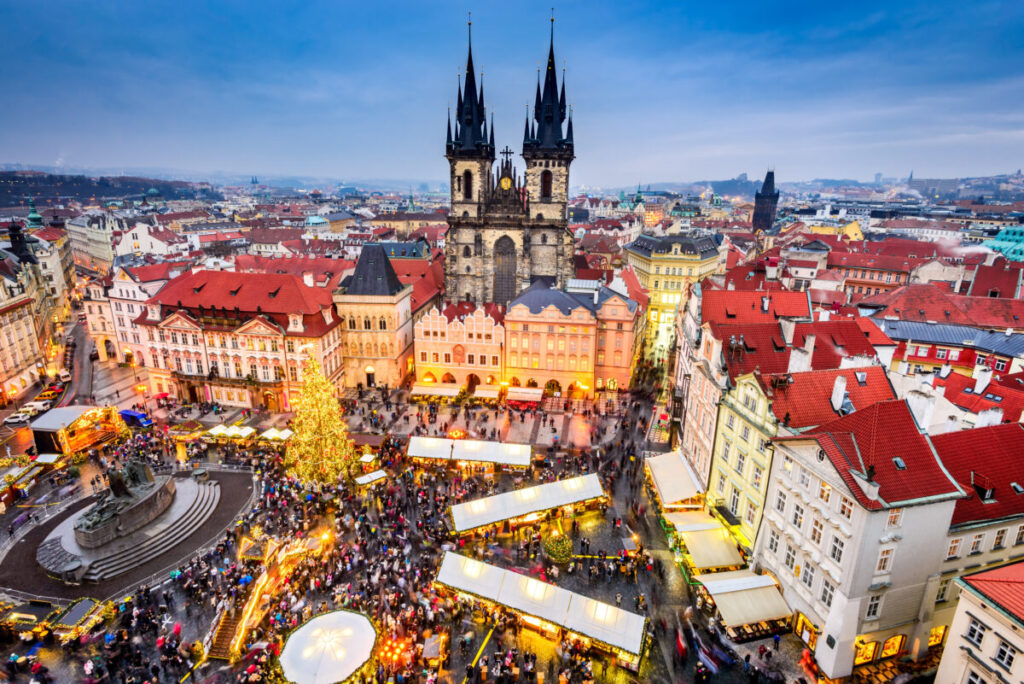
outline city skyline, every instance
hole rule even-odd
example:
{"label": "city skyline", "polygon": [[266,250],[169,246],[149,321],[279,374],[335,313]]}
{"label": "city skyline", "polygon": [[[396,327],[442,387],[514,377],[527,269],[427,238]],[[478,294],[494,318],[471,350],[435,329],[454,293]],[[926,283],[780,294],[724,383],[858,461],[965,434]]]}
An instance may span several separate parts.
{"label": "city skyline", "polygon": [[[894,10],[884,5],[824,8],[800,1],[769,9],[747,1],[729,9],[652,4],[625,12],[613,4],[564,4],[555,8],[555,59],[565,69],[579,155],[572,185],[611,186],[762,175],[766,168],[778,169],[780,181],[821,177],[869,179],[875,174],[944,177],[1003,173],[1017,169],[1024,146],[1024,81],[1014,69],[1023,49],[1012,37],[1024,24],[1024,9],[1010,3],[913,3]],[[2,5],[0,15],[10,28],[11,68],[0,77],[8,93],[21,93],[0,117],[0,162],[30,165],[180,169],[194,173],[223,172],[355,178],[445,179],[444,125],[458,73],[465,67],[466,7],[395,4],[381,10],[315,4],[284,10],[268,5],[146,7],[115,3],[100,7]],[[537,67],[547,55],[550,6],[472,6],[474,56],[495,121],[497,146],[520,147],[525,104],[532,103]]]}

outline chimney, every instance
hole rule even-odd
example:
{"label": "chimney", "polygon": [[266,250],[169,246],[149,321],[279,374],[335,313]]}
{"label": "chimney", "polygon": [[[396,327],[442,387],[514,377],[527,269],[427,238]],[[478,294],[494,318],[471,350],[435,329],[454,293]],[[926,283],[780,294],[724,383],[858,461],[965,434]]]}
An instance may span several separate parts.
{"label": "chimney", "polygon": [[735,290],[735,286],[734,282],[731,280],[727,283],[727,287],[726,289],[730,291]]}
{"label": "chimney", "polygon": [[806,335],[804,349],[808,355],[808,359],[810,362],[810,357],[812,356],[814,351],[816,336],[813,334]]}
{"label": "chimney", "polygon": [[993,373],[992,369],[988,367],[977,367],[974,372],[975,381],[974,392],[977,395],[982,395],[989,384]]}
{"label": "chimney", "polygon": [[819,314],[819,321],[826,322],[830,320],[830,312],[827,310],[822,310]]}
{"label": "chimney", "polygon": [[598,305],[599,295],[599,289],[595,288],[593,296],[593,303],[596,307]]}
{"label": "chimney", "polygon": [[992,407],[978,413],[974,428],[979,428],[998,425],[1002,422],[1003,412],[1002,408],[998,407]]}
{"label": "chimney", "polygon": [[788,346],[793,344],[795,329],[795,321],[787,318],[781,318],[779,321],[784,342]]}
{"label": "chimney", "polygon": [[907,393],[905,400],[919,428],[924,431],[927,431],[931,423],[932,417],[935,407],[936,396],[919,389],[914,389]]}
{"label": "chimney", "polygon": [[302,277],[304,285],[308,287],[314,287],[314,276],[312,272],[303,272]]}
{"label": "chimney", "polygon": [[769,296],[762,296],[761,301],[761,309],[763,313],[768,313],[770,306],[771,302]]}
{"label": "chimney", "polygon": [[951,365],[946,363],[939,369],[938,376],[943,379],[948,378],[952,370]]}
{"label": "chimney", "polygon": [[846,394],[846,377],[842,375],[837,375],[835,379],[831,397],[831,404],[834,411],[839,412],[843,405]]}

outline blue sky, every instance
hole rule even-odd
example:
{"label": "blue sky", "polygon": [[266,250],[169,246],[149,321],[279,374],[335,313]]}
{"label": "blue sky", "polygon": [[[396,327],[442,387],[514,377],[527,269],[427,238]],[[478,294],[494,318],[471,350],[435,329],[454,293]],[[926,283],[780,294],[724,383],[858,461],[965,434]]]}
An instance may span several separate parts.
{"label": "blue sky", "polygon": [[[495,115],[498,144],[519,148],[525,105],[532,97],[538,64],[546,57],[551,3],[347,2],[36,1],[0,0],[0,24],[6,27],[0,86],[7,97],[0,109],[0,162],[98,167],[159,167],[194,171],[327,176],[347,179],[448,177],[443,152],[446,107],[455,102],[457,73],[465,64],[467,8],[473,12],[474,58],[484,75],[487,104]],[[1024,151],[1024,2],[815,2],[734,2],[641,3],[573,2],[556,5],[556,58],[567,68],[569,101],[573,104],[577,153],[572,182],[603,186],[754,175],[774,166],[779,180],[885,175],[948,176],[1007,172],[1022,166]]]}

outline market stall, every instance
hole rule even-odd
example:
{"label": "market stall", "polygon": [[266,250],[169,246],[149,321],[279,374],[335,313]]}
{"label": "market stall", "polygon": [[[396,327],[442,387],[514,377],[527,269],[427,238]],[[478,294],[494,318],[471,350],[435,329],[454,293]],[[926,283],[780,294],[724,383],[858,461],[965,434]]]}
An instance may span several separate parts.
{"label": "market stall", "polygon": [[458,396],[462,389],[460,386],[452,384],[422,383],[417,383],[413,385],[410,395],[414,399],[450,399]]}
{"label": "market stall", "polygon": [[31,423],[31,428],[37,453],[58,453],[69,455],[98,447],[120,436],[127,435],[129,430],[116,407],[104,407],[73,405],[54,408],[42,414]]}
{"label": "market stall", "polygon": [[375,627],[365,615],[346,610],[337,610],[313,618],[291,633],[284,646],[279,659],[283,674],[287,680],[296,684],[328,684],[347,681],[357,675],[372,658],[378,636]]}
{"label": "market stall", "polygon": [[759,575],[747,569],[695,576],[701,586],[699,590],[705,599],[707,607],[719,613],[723,627],[731,640],[741,642],[762,638],[777,633],[789,631],[789,619],[791,612],[782,596],[774,579],[767,575]]}
{"label": "market stall", "polygon": [[54,616],[49,622],[50,627],[54,633],[62,642],[66,642],[86,634],[103,620],[104,603],[90,598],[83,598],[74,602]]}
{"label": "market stall", "polygon": [[488,402],[495,402],[498,400],[501,390],[501,386],[489,385],[479,385],[474,388],[474,392],[472,398],[475,400],[482,400]]}
{"label": "market stall", "polygon": [[663,510],[695,508],[700,508],[702,504],[703,491],[696,474],[681,452],[677,451],[645,457],[645,468],[657,502]]}
{"label": "market stall", "polygon": [[670,529],[670,546],[676,551],[677,559],[684,562],[689,573],[707,573],[722,570],[740,569],[744,564],[744,558],[736,546],[735,542],[724,526],[716,519],[702,511],[667,512],[663,516]]}
{"label": "market stall", "polygon": [[510,527],[525,523],[533,523],[543,519],[547,511],[568,506],[568,513],[575,513],[598,504],[605,499],[606,495],[596,473],[581,476],[512,491],[455,505],[450,508],[454,532],[461,534],[499,523],[508,522]]}
{"label": "market stall", "polygon": [[445,438],[414,436],[409,439],[407,456],[422,463],[435,463],[442,462],[462,467],[471,466],[483,466],[488,469],[497,466],[525,468],[530,465],[532,457],[532,446],[527,444],[519,444],[474,440],[451,439]]}
{"label": "market stall", "polygon": [[646,649],[647,639],[645,617],[538,580],[448,551],[444,556],[434,583],[469,600],[477,600],[508,609],[524,624],[553,639],[560,639],[564,635],[579,641],[584,645],[612,654],[620,665],[636,671]]}
{"label": "market stall", "polygon": [[355,478],[355,482],[362,487],[368,486],[386,478],[386,472],[383,470],[377,470]]}
{"label": "market stall", "polygon": [[506,396],[506,402],[511,406],[517,406],[527,408],[531,408],[537,406],[543,398],[544,388],[518,387],[509,387]]}

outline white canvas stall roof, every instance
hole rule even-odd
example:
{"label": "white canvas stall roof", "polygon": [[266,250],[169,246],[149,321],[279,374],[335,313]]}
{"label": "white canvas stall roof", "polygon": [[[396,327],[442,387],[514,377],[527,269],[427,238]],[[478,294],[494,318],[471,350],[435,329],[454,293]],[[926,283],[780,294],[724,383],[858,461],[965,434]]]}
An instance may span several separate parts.
{"label": "white canvas stall roof", "polygon": [[279,439],[286,440],[293,436],[294,432],[293,430],[286,428],[279,431]]}
{"label": "white canvas stall roof", "polygon": [[280,439],[280,433],[275,427],[271,427],[260,434],[260,439],[276,440]]}
{"label": "white canvas stall roof", "polygon": [[719,529],[723,527],[721,523],[713,517],[701,511],[685,511],[683,512],[667,512],[662,515],[666,521],[673,525],[677,532],[683,532],[707,530]]}
{"label": "white canvas stall roof", "polygon": [[523,467],[529,466],[532,459],[532,446],[528,444],[505,443],[479,440],[454,440],[452,460],[482,462]]}
{"label": "white canvas stall roof", "polygon": [[572,592],[528,576],[506,572],[497,601],[514,609],[559,625],[563,624],[568,614]]}
{"label": "white canvas stall roof", "polygon": [[473,396],[477,398],[486,399],[496,399],[500,392],[500,387],[485,385],[479,385],[475,388]]}
{"label": "white canvas stall roof", "polygon": [[407,455],[413,458],[420,458],[444,460],[450,460],[453,443],[453,440],[444,438],[413,436],[409,440]]}
{"label": "white canvas stall roof", "polygon": [[493,602],[509,606],[525,614],[540,618],[633,654],[639,655],[643,645],[645,618],[613,606],[540,581],[450,552],[446,552],[435,581],[456,590],[475,595]]}
{"label": "white canvas stall roof", "polygon": [[229,434],[229,429],[222,424],[214,427],[207,431],[207,434],[217,437],[225,436]]}
{"label": "white canvas stall roof", "polygon": [[696,576],[713,598],[726,626],[737,626],[788,617],[792,613],[771,577],[756,574],[747,569],[737,571]]}
{"label": "white canvas stall roof", "polygon": [[461,390],[461,386],[446,384],[424,383],[422,384],[418,383],[413,385],[411,395],[446,397],[454,397],[458,395]]}
{"label": "white canvas stall roof", "polygon": [[34,464],[41,465],[49,465],[57,463],[60,459],[64,458],[62,454],[45,453],[39,455],[33,462]]}
{"label": "white canvas stall roof", "polygon": [[455,505],[451,507],[452,516],[456,531],[460,532],[545,510],[592,499],[606,495],[596,474],[589,474],[581,476],[512,491]]}
{"label": "white canvas stall roof", "polygon": [[367,617],[350,611],[343,610],[320,615],[301,626],[288,637],[280,656],[280,664],[287,680],[296,684],[328,684],[345,680],[371,658],[376,641],[376,631]]}
{"label": "white canvas stall roof", "polygon": [[488,564],[451,552],[446,552],[436,577],[436,581],[457,590],[472,594],[491,601],[497,601],[506,571],[496,566]]}
{"label": "white canvas stall roof", "polygon": [[376,454],[370,453],[362,455],[359,459],[361,463],[372,463],[377,458]]}
{"label": "white canvas stall roof", "polygon": [[693,531],[688,531],[680,533],[696,569],[700,570],[743,565],[743,559],[730,535],[724,528]]}
{"label": "white canvas stall roof", "polygon": [[384,470],[377,470],[355,478],[356,483],[362,485],[366,485],[385,478],[386,474]]}
{"label": "white canvas stall roof", "polygon": [[683,456],[680,452],[670,452],[647,458],[646,463],[650,472],[660,501],[662,505],[671,505],[691,498],[703,492],[697,478]]}
{"label": "white canvas stall roof", "polygon": [[61,430],[80,418],[86,413],[97,408],[93,406],[71,405],[73,406],[59,407],[53,408],[44,413],[34,420],[30,425],[31,429],[35,430],[50,431],[56,431]]}
{"label": "white canvas stall roof", "polygon": [[532,401],[539,402],[543,397],[544,388],[514,387],[509,387],[507,395],[507,399],[513,401]]}
{"label": "white canvas stall roof", "polygon": [[633,654],[639,654],[642,648],[645,623],[644,617],[619,608],[578,594],[574,594],[564,626],[573,631],[593,638]]}

